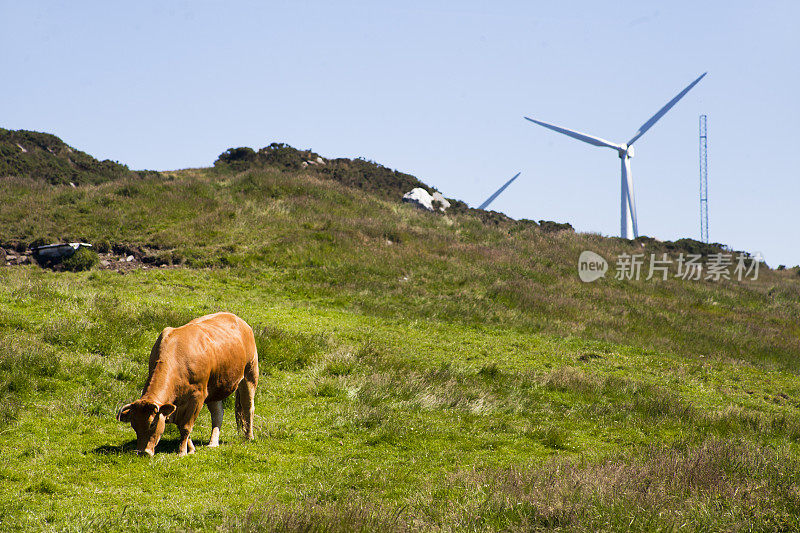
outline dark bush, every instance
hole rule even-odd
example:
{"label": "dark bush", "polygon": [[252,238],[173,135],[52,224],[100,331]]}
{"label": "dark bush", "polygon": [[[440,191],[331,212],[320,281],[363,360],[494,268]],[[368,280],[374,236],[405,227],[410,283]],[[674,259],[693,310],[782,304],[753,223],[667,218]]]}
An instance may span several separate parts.
{"label": "dark bush", "polygon": [[102,239],[98,241],[94,244],[95,250],[99,253],[108,253],[111,249],[111,245],[107,239]]}
{"label": "dark bush", "polygon": [[87,248],[81,247],[71,256],[63,260],[61,264],[64,270],[75,272],[89,270],[93,267],[98,264],[99,260],[97,253]]}
{"label": "dark bush", "polygon": [[568,223],[559,223],[551,221],[541,220],[540,219],[539,224],[541,230],[547,233],[552,233],[562,231],[574,231],[573,227]]}
{"label": "dark bush", "polygon": [[299,150],[283,143],[271,143],[269,146],[262,148],[258,151],[258,157],[260,162],[283,169],[300,169],[305,161],[316,161],[319,155],[309,150]]}
{"label": "dark bush", "polygon": [[242,171],[251,167],[256,160],[256,153],[252,148],[246,147],[239,147],[235,148],[230,148],[221,154],[215,162],[215,167],[221,167],[228,168],[235,171]]}

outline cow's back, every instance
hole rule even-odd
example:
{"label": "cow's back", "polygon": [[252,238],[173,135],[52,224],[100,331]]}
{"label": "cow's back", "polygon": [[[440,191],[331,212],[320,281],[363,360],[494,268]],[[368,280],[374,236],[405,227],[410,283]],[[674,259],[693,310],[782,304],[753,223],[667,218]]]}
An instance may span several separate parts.
{"label": "cow's back", "polygon": [[169,365],[173,371],[173,378],[179,381],[186,390],[207,389],[206,403],[223,399],[232,393],[243,376],[244,369],[256,356],[255,342],[252,330],[247,323],[232,313],[222,312],[199,317],[178,328],[165,328],[153,351],[158,353],[157,357]]}

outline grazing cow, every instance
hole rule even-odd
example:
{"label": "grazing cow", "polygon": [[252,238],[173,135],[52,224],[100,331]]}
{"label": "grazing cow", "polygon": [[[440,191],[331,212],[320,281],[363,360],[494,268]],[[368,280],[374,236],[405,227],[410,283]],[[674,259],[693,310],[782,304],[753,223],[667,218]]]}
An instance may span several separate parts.
{"label": "grazing cow", "polygon": [[167,422],[175,423],[180,431],[181,440],[178,455],[182,456],[196,451],[189,434],[205,402],[211,412],[212,430],[209,447],[219,446],[219,434],[223,416],[223,400],[236,390],[235,411],[238,428],[243,430],[247,439],[253,438],[254,397],[258,379],[258,358],[253,332],[248,324],[232,313],[222,312],[200,317],[178,328],[165,328],[153,346],[149,362],[149,376],[140,399],[122,407],[117,416],[119,421],[131,424],[137,435],[137,453],[153,456]]}

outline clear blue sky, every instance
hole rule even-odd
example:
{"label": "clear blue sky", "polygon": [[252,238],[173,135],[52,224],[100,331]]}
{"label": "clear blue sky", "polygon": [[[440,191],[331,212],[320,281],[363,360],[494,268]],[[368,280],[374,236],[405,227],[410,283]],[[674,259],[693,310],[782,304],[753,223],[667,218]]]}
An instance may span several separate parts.
{"label": "clear blue sky", "polygon": [[619,142],[628,140],[642,123],[702,71],[710,74],[637,143],[633,165],[640,233],[663,239],[699,236],[697,115],[709,115],[710,239],[763,255],[771,266],[800,264],[800,134],[800,1],[544,2],[214,2],[142,1],[26,2],[0,0],[0,45],[3,49],[0,127],[51,132],[94,156],[118,160],[136,169],[170,169],[211,165],[219,153],[232,146],[261,147],[278,140],[331,157],[365,157],[411,174],[474,207],[519,170],[523,175],[491,206],[514,217],[569,221],[580,231],[619,234],[619,159],[613,151],[589,146],[522,120],[527,115]]}

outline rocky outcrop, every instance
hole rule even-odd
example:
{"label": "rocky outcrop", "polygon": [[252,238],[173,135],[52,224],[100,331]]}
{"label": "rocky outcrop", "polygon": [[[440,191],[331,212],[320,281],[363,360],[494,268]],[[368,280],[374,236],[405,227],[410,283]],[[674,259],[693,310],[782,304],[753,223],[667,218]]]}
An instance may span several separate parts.
{"label": "rocky outcrop", "polygon": [[426,190],[419,187],[416,187],[403,195],[402,200],[403,202],[410,203],[420,208],[430,211],[434,211],[433,202],[433,198]]}

